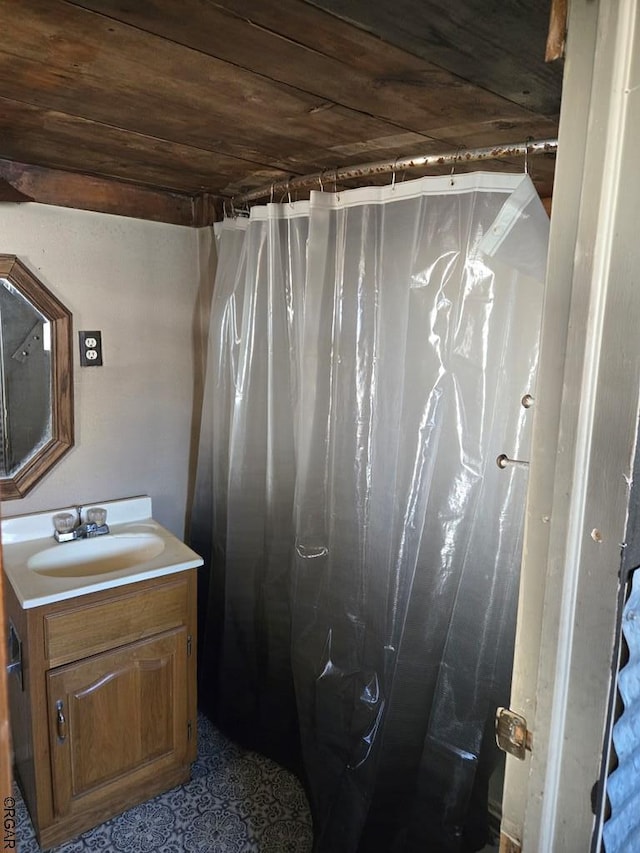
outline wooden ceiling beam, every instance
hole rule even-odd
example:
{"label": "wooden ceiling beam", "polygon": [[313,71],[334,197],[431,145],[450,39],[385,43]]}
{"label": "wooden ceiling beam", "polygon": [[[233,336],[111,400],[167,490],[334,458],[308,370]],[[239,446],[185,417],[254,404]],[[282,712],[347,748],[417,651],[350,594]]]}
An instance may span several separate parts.
{"label": "wooden ceiling beam", "polygon": [[258,75],[273,84],[285,85],[330,104],[388,121],[405,130],[424,134],[431,123],[441,123],[444,103],[450,120],[456,121],[480,114],[486,119],[507,114],[516,120],[532,117],[530,112],[435,65],[391,45],[319,9],[296,0],[280,0],[279,4],[230,0],[208,3],[197,0],[147,0],[126,5],[119,0],[65,0],[68,4],[100,15],[227,63],[245,72]]}
{"label": "wooden ceiling beam", "polygon": [[[425,154],[445,146],[480,147],[518,138],[556,136],[557,119],[514,103],[428,61],[383,40],[319,7],[325,0],[279,0],[278,4],[255,0],[142,0],[138,3],[103,0],[4,0],[4,29],[0,47],[0,158],[114,180],[190,198],[202,192],[229,197],[273,181],[366,161]],[[361,0],[327,0],[327,5],[343,3],[339,10],[358,9]],[[441,9],[444,0],[426,0],[429,8]],[[507,0],[511,13],[525,0]],[[540,177],[550,185],[551,165]]]}
{"label": "wooden ceiling beam", "polygon": [[[466,0],[454,3],[448,0],[396,0],[392,3],[376,2],[369,0],[307,0],[305,1],[341,18],[353,22],[382,41],[421,57],[464,80],[472,80],[480,91],[484,89],[538,113],[549,115],[559,113],[562,68],[550,66],[544,62],[549,15],[547,3],[533,3],[528,0],[505,0],[488,4],[485,0]],[[260,0],[218,0],[223,3],[256,2]]]}
{"label": "wooden ceiling beam", "polygon": [[[8,160],[27,161],[48,167],[98,175],[179,192],[220,192],[226,184],[240,179],[250,172],[262,172],[264,183],[273,177],[265,163],[247,161],[214,151],[164,140],[89,120],[55,110],[49,110],[0,96],[0,155]],[[282,170],[273,170],[273,176],[282,177]]]}
{"label": "wooden ceiling beam", "polygon": [[162,139],[277,167],[287,158],[314,162],[330,154],[331,146],[397,136],[399,127],[377,117],[329,103],[323,98],[265,78],[205,54],[84,9],[53,0],[31,0],[27,3],[6,0],[5,27],[0,45],[0,87],[4,97]]}
{"label": "wooden ceiling beam", "polygon": [[0,160],[0,179],[20,194],[33,202],[117,215],[190,227],[200,227],[211,224],[217,217],[221,202],[209,194],[192,195],[154,189],[120,181],[60,170],[51,169],[7,160]]}

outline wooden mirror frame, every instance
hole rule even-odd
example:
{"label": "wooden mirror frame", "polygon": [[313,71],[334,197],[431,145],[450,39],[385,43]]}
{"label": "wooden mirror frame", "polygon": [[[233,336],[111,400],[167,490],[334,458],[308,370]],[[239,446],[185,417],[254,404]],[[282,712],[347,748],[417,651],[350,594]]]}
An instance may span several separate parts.
{"label": "wooden mirror frame", "polygon": [[51,323],[51,406],[51,439],[28,459],[12,477],[0,477],[0,499],[7,500],[23,498],[74,444],[73,394],[72,321],[72,315],[68,310],[15,255],[0,254],[0,277],[7,279]]}

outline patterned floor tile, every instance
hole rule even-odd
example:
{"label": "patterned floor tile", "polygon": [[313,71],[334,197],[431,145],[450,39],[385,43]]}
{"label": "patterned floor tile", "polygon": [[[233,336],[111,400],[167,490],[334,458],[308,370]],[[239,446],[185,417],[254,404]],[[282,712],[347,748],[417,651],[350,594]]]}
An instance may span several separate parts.
{"label": "patterned floor tile", "polygon": [[[310,853],[312,846],[312,830],[308,805],[300,783],[292,774],[265,758],[240,748],[226,739],[203,715],[198,721],[198,757],[192,768],[192,778],[190,782],[138,806],[85,833],[77,839],[54,848],[55,853],[191,853]],[[39,853],[34,831],[22,798],[16,791],[18,849],[21,853]]]}

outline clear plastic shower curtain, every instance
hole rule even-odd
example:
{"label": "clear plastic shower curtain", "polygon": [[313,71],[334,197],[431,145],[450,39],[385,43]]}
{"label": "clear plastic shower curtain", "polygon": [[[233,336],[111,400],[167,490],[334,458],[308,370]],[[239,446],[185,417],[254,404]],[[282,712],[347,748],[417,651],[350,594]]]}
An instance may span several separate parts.
{"label": "clear plastic shower curtain", "polygon": [[253,748],[272,754],[285,765],[295,764],[298,750],[295,702],[290,661],[290,584],[293,543],[293,503],[295,479],[294,413],[299,352],[298,329],[305,281],[308,206],[303,202],[293,206],[270,205],[253,209],[251,219],[228,220],[223,228],[212,304],[204,408],[190,541],[203,555],[207,569],[199,584],[200,701],[227,731]]}
{"label": "clear plastic shower curtain", "polygon": [[[312,807],[317,853],[477,850],[485,840],[486,786],[493,759],[492,719],[497,704],[508,704],[527,466],[497,467],[498,455],[527,460],[531,411],[520,404],[523,395],[533,394],[549,222],[528,176],[478,173],[449,178],[432,178],[332,195],[312,192],[309,204],[275,205],[252,211],[233,285],[217,277],[213,329],[228,315],[232,291],[243,290],[237,336],[212,336],[213,415],[203,427],[202,460],[219,459],[201,492],[224,496],[226,514],[195,510],[214,547],[209,571],[224,573],[225,612],[215,611],[216,586],[209,611],[224,622],[220,674],[222,719],[241,721],[265,749],[272,730],[276,755],[299,737]],[[203,680],[214,679],[205,642]]]}

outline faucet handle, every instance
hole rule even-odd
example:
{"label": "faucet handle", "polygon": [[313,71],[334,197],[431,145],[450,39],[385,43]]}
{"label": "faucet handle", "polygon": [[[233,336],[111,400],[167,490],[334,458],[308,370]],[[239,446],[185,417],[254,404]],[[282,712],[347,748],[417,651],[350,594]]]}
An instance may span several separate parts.
{"label": "faucet handle", "polygon": [[73,514],[68,512],[62,512],[54,515],[53,520],[55,531],[62,534],[70,533],[75,526],[75,520]]}
{"label": "faucet handle", "polygon": [[87,522],[96,524],[99,527],[105,525],[107,516],[107,510],[102,507],[95,506],[88,509],[86,513]]}
{"label": "faucet handle", "polygon": [[54,538],[59,542],[65,542],[70,541],[76,538],[76,521],[73,512],[62,512],[53,516],[54,530]]}

